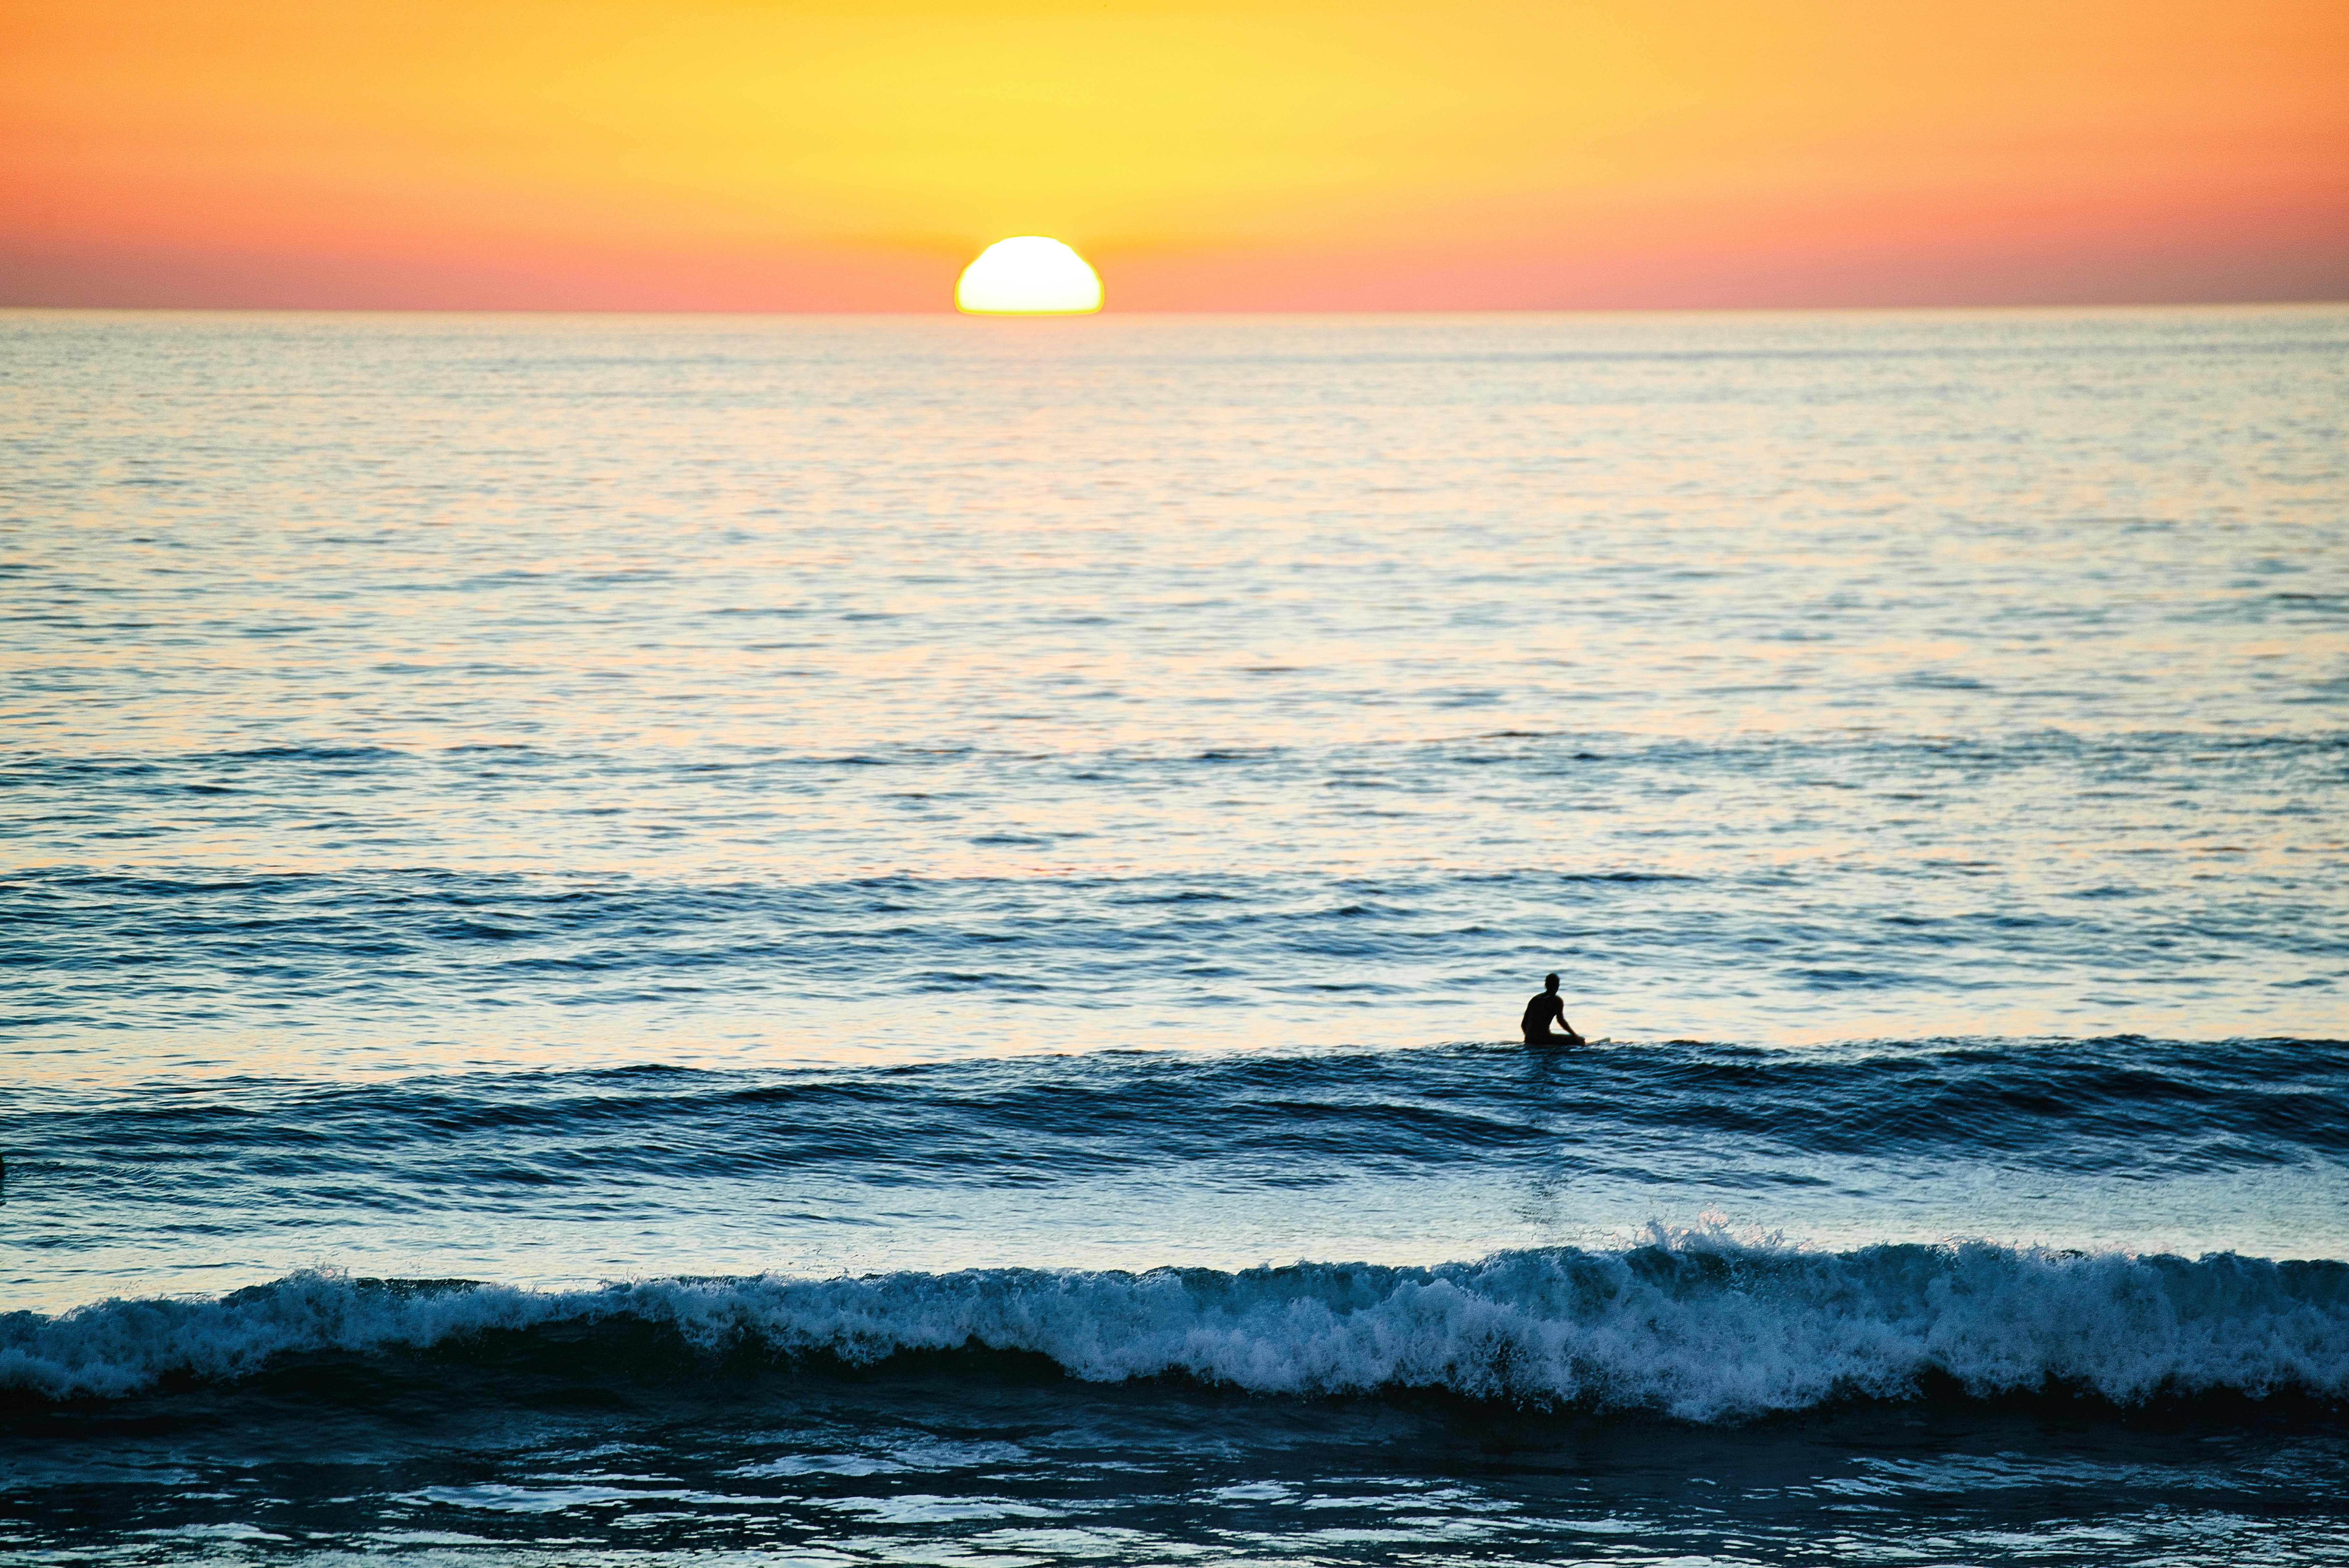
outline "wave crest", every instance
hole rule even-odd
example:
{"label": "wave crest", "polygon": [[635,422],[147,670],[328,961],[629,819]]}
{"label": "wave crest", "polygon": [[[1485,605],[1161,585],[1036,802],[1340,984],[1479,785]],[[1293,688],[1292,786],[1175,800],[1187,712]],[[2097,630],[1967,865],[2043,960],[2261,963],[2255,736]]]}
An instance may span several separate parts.
{"label": "wave crest", "polygon": [[[303,1353],[419,1350],[560,1325],[593,1330],[651,1324],[709,1353],[750,1347],[868,1365],[904,1351],[995,1350],[1041,1354],[1074,1377],[1105,1382],[1176,1375],[1268,1394],[1313,1396],[1415,1387],[1548,1406],[1645,1410],[1709,1423],[1858,1397],[1906,1398],[1943,1379],[1977,1397],[2070,1386],[2123,1404],[2158,1395],[2302,1393],[2332,1400],[2349,1396],[2349,1263],[2045,1253],[1981,1244],[1880,1246],[1837,1255],[1735,1242],[1701,1232],[1624,1251],[1544,1249],[1422,1269],[1320,1263],[1240,1272],[980,1270],[830,1279],[649,1280],[588,1291],[539,1292],[460,1282],[372,1282],[310,1272],[213,1300],[112,1300],[51,1317],[21,1313],[0,1319],[0,1387],[51,1398],[129,1397],[171,1376],[233,1380]],[[614,1337],[608,1355],[639,1355],[641,1339]]]}

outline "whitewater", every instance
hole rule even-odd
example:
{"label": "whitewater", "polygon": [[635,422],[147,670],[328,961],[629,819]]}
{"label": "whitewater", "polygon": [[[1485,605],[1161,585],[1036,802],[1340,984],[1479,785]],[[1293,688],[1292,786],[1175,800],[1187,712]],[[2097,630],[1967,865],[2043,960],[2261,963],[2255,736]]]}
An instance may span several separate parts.
{"label": "whitewater", "polygon": [[[2344,1562],[2349,1487],[2349,313],[2309,309],[1041,321],[0,313],[0,1554],[32,1561],[957,1562]],[[1527,1049],[1514,1025],[1549,970],[1588,1049]]]}
{"label": "whitewater", "polygon": [[2335,1399],[2349,1392],[2349,1265],[2023,1254],[1987,1246],[1881,1248],[1841,1257],[1744,1249],[1702,1236],[1619,1253],[1517,1253],[1423,1271],[1321,1264],[1229,1274],[1197,1270],[1138,1275],[1012,1270],[811,1281],[659,1281],[564,1295],[439,1282],[404,1287],[309,1274],[210,1302],[116,1302],[8,1328],[0,1381],[54,1397],[134,1395],[174,1372],[229,1380],[293,1353],[429,1348],[460,1338],[626,1318],[712,1352],[739,1344],[865,1365],[907,1350],[1026,1351],[1095,1383],[1179,1375],[1263,1393],[1310,1395],[1426,1387],[1522,1403],[1646,1409],[1696,1422],[1800,1408],[1840,1398],[1915,1397],[1932,1376],[1976,1397],[2069,1385],[2117,1403],[2228,1389],[2261,1397],[2283,1390]]}

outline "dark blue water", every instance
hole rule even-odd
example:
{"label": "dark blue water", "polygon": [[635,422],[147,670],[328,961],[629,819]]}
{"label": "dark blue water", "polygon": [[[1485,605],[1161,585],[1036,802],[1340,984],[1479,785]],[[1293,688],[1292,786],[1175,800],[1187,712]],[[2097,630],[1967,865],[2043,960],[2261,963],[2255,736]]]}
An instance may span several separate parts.
{"label": "dark blue water", "polygon": [[[2349,463],[2339,310],[1845,317],[996,322],[5,316],[0,846],[0,1549],[26,1562],[309,1559],[376,1552],[485,1562],[1918,1562],[2337,1563],[2349,1558]],[[1526,995],[1555,969],[1588,1050],[1528,1050],[1511,1038]]]}

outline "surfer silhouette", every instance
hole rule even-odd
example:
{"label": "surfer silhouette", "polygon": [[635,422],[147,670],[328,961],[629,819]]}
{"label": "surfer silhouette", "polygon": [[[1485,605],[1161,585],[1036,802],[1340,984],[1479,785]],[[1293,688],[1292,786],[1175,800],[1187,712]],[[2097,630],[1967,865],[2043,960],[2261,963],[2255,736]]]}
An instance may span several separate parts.
{"label": "surfer silhouette", "polygon": [[[1587,1044],[1583,1038],[1573,1031],[1563,1012],[1563,1002],[1558,993],[1559,975],[1551,973],[1545,976],[1544,991],[1530,999],[1524,1012],[1522,1027],[1526,1044],[1561,1044],[1578,1046]],[[1564,1033],[1552,1034],[1549,1028],[1553,1019]]]}

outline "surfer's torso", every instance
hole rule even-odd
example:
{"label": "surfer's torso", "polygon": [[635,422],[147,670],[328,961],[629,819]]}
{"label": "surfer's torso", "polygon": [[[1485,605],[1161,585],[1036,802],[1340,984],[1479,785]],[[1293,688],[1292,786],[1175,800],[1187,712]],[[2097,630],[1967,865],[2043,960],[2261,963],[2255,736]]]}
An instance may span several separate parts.
{"label": "surfer's torso", "polygon": [[1522,1021],[1523,1033],[1529,1038],[1548,1033],[1553,1019],[1563,1025],[1563,1000],[1557,993],[1546,991],[1532,997],[1526,1005]]}

